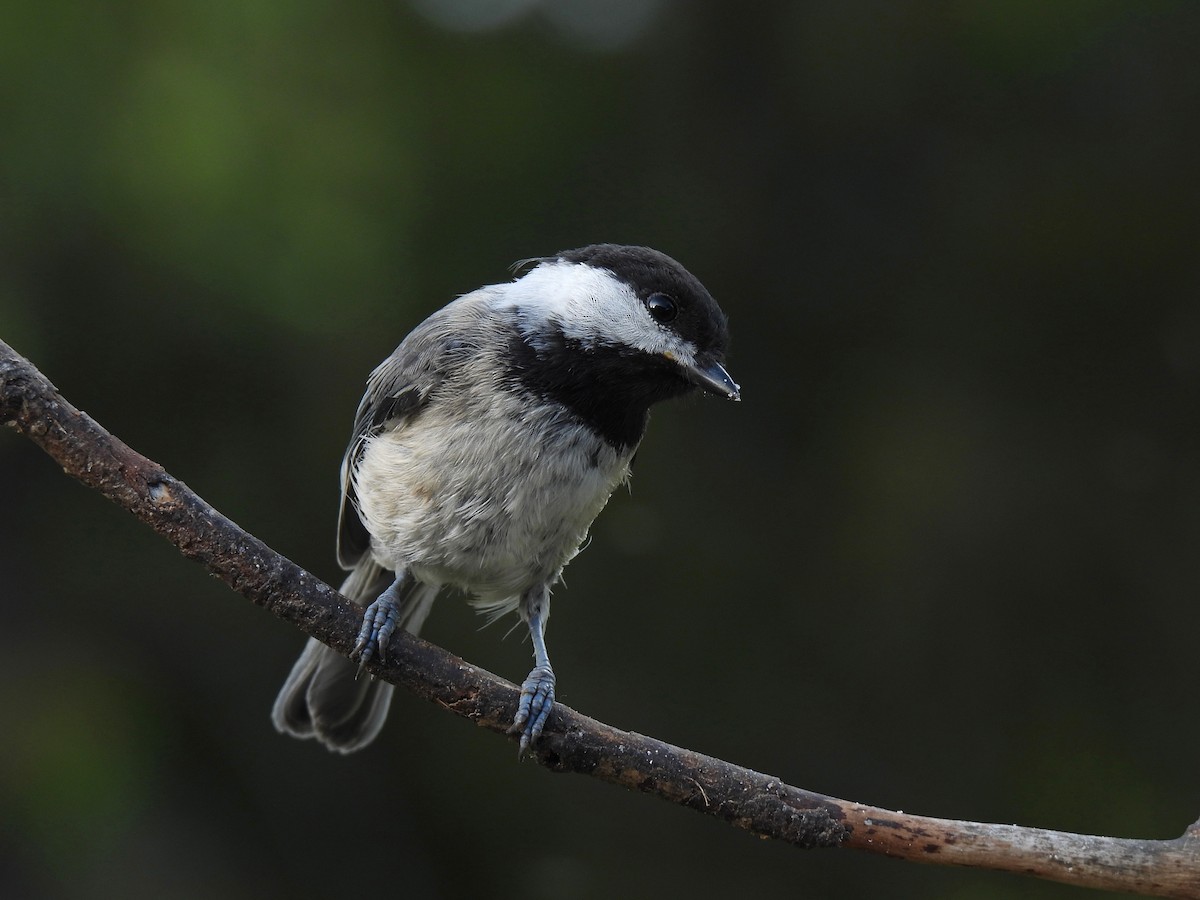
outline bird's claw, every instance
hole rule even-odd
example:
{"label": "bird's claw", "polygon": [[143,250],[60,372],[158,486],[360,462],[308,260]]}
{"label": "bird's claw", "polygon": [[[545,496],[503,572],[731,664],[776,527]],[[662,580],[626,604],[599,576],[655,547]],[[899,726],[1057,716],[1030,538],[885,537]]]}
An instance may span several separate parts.
{"label": "bird's claw", "polygon": [[541,734],[546,721],[554,705],[555,676],[550,666],[538,666],[532,670],[522,686],[518,708],[512,725],[508,731],[509,734],[521,734],[518,758],[523,758],[531,745]]}
{"label": "bird's claw", "polygon": [[365,611],[363,621],[351,658],[359,661],[359,674],[371,660],[377,656],[380,662],[386,662],[386,648],[396,627],[399,613],[398,605],[385,594],[373,602]]}

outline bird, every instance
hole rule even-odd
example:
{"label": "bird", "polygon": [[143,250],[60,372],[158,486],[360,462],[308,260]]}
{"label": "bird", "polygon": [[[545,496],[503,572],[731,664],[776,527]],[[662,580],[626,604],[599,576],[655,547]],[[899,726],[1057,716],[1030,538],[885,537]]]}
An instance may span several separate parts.
{"label": "bird", "polygon": [[490,619],[516,611],[529,630],[535,665],[523,683],[511,733],[520,735],[520,756],[539,739],[554,704],[556,680],[545,642],[551,591],[615,489],[627,481],[654,403],[698,391],[740,401],[741,389],[724,366],[729,336],[727,317],[700,281],[672,257],[650,247],[600,243],[519,262],[510,282],[485,286],[454,299],[417,326],[369,376],[340,470],[341,502],[336,546],[338,564],[349,572],[339,592],[366,610],[355,648],[347,658],[311,638],[280,690],[271,714],[276,730],[344,754],[362,749],[378,736],[388,713],[393,685],[358,674],[371,659],[386,660],[389,641],[399,628],[417,634],[442,589],[458,589]]}

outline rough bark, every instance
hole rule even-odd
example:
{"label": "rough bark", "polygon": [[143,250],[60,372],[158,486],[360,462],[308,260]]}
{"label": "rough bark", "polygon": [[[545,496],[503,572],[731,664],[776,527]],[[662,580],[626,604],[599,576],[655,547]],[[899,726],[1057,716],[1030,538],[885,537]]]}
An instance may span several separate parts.
{"label": "rough bark", "polygon": [[[761,837],[782,840],[802,848],[847,847],[919,862],[999,870],[1083,886],[1167,897],[1200,898],[1200,821],[1175,840],[1157,841],[1082,835],[1016,826],[930,818],[872,807],[789,786],[780,779],[640,735],[621,731],[580,714],[558,703],[533,754],[548,769],[589,775],[711,815]],[[63,398],[33,365],[0,341],[0,420],[29,437],[74,477],[132,513],[237,592],[342,653],[350,652],[362,614],[337,592],[238,527],[156,463],[137,453]],[[393,639],[387,664],[370,664],[369,671],[503,736],[515,711],[519,690],[512,684],[404,632]]]}

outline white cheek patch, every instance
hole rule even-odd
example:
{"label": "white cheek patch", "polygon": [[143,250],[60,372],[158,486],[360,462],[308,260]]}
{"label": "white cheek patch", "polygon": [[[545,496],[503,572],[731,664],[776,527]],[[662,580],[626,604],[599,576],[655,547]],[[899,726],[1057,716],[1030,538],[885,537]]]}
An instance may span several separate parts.
{"label": "white cheek patch", "polygon": [[608,271],[580,263],[560,261],[543,263],[508,287],[497,308],[519,308],[519,326],[531,345],[540,350],[545,343],[544,335],[552,322],[565,337],[588,347],[598,345],[621,345],[650,354],[666,356],[683,365],[694,364],[694,351],[690,344],[654,321],[631,288]]}

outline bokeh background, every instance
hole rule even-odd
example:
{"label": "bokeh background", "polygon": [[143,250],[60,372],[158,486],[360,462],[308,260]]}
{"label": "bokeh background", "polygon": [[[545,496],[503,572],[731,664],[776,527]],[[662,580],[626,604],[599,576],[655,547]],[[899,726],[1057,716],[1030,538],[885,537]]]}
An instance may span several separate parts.
{"label": "bokeh background", "polygon": [[[564,702],[610,723],[727,758],[814,790],[906,811],[1125,836],[1174,838],[1200,813],[1200,707],[1195,701],[1200,547],[1200,5],[1187,2],[684,2],[680,0],[468,0],[338,4],[313,0],[207,4],[7,0],[0,15],[0,336],[41,366],[68,398],[278,550],[335,584],[336,469],[366,374],[416,322],[454,295],[507,278],[510,261],[596,241],[647,243],[677,256],[704,281],[731,316],[741,406],[700,399],[657,409],[630,494],[617,494],[557,593],[549,636]],[[303,638],[218,584],[139,523],[70,480],[22,437],[0,433],[0,895],[9,898],[491,897],[750,896],[973,898],[1075,898],[1076,889],[979,872],[914,866],[849,852],[797,852],[648,798],[516,763],[514,748],[419,700],[399,696],[383,739],[350,759],[275,734],[266,714]],[[455,601],[439,602],[425,635],[478,664],[516,680],[529,669],[529,645]]]}

